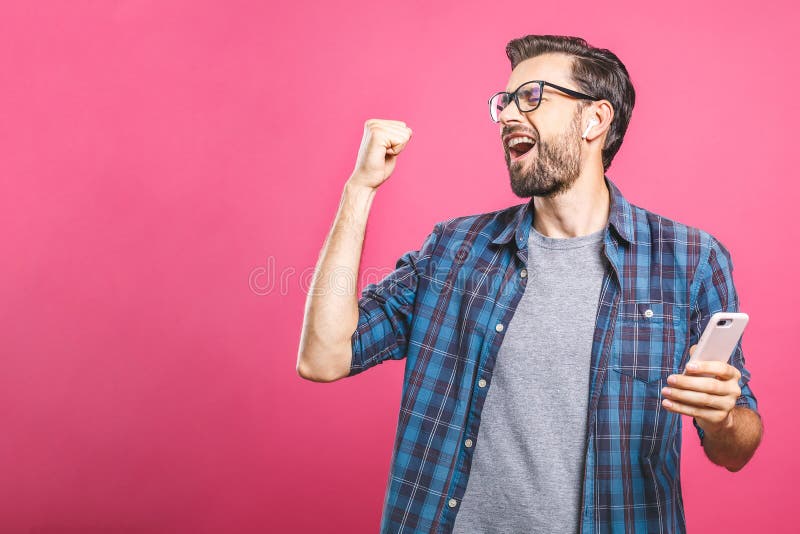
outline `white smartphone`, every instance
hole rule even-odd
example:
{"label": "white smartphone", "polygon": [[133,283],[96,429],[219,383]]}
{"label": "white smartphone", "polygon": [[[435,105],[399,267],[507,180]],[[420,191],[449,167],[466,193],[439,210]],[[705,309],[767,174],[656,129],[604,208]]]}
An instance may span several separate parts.
{"label": "white smartphone", "polygon": [[749,320],[749,316],[745,313],[725,312],[717,312],[712,315],[707,324],[689,361],[720,361],[728,363]]}

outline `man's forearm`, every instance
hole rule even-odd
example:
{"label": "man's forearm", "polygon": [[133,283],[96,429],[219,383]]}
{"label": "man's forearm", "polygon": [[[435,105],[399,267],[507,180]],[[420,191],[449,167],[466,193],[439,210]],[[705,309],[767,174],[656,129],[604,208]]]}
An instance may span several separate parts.
{"label": "man's forearm", "polygon": [[350,339],[357,325],[358,315],[357,278],[369,212],[376,189],[355,185],[349,180],[345,185],[338,211],[320,254],[307,298],[298,356],[297,371],[302,377],[317,381],[328,381],[341,377],[349,371],[351,352]]}
{"label": "man's forearm", "polygon": [[714,463],[725,467],[730,471],[738,471],[748,462],[753,455],[761,440],[763,428],[759,414],[748,408],[737,406],[731,412],[733,421],[730,428],[713,431],[705,431],[703,441],[703,447],[708,458]]}

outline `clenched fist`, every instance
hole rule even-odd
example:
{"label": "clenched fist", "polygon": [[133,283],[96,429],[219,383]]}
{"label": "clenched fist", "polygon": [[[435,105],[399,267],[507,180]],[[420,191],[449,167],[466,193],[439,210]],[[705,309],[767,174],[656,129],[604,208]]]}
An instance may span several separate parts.
{"label": "clenched fist", "polygon": [[399,154],[404,149],[412,134],[412,130],[402,121],[378,119],[370,119],[365,122],[363,136],[353,174],[349,180],[357,185],[377,188],[392,174]]}

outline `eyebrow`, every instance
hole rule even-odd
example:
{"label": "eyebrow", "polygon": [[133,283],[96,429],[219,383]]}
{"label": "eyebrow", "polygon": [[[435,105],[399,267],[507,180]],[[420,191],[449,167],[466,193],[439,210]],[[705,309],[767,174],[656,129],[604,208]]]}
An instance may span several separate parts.
{"label": "eyebrow", "polygon": [[[544,98],[545,94],[548,93],[552,93],[554,89],[553,88],[546,85],[545,84],[542,88],[542,98]],[[528,80],[528,81],[521,83],[515,90],[522,86],[523,85],[530,82],[531,81],[537,81],[535,80]],[[504,91],[505,92],[510,94],[514,91],[510,91],[507,86]],[[573,89],[571,90],[575,91],[577,90]],[[556,84],[559,85],[561,84]]]}
{"label": "eyebrow", "polygon": [[[537,81],[535,80],[529,80],[519,84],[515,90],[531,81]],[[514,92],[510,90],[509,91],[508,87],[506,87],[505,92],[510,93]]]}
{"label": "eyebrow", "polygon": [[[529,81],[525,81],[519,84],[515,90],[519,88],[521,86],[530,81],[534,81],[532,80],[527,80]],[[513,91],[510,90],[507,85],[504,91],[508,93],[512,93]]]}

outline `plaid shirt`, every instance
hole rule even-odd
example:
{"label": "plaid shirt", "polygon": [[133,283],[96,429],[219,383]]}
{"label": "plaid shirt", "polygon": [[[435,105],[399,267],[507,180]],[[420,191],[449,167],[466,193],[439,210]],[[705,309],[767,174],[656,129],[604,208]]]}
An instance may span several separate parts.
{"label": "plaid shirt", "polygon": [[[506,329],[525,288],[529,230],[533,221],[532,201],[494,212],[456,218],[437,223],[419,250],[406,252],[397,262],[395,270],[378,283],[366,285],[359,300],[359,321],[352,338],[351,377],[388,359],[406,359],[400,411],[380,530],[384,533],[451,532],[467,484],[474,447],[465,446],[466,439],[477,440],[482,408],[492,381],[492,372]],[[591,354],[581,532],[685,532],[685,524],[680,481],[681,416],[662,408],[660,392],[669,374],[682,372],[690,346],[696,343],[711,314],[718,311],[738,311],[738,300],[733,282],[731,257],[725,247],[708,232],[673,221],[629,203],[610,179],[604,178],[610,193],[610,214],[604,237],[605,274],[601,289]],[[739,405],[757,410],[756,398],[751,391],[740,340],[730,362],[741,371]],[[693,421],[702,443],[703,430]]]}

